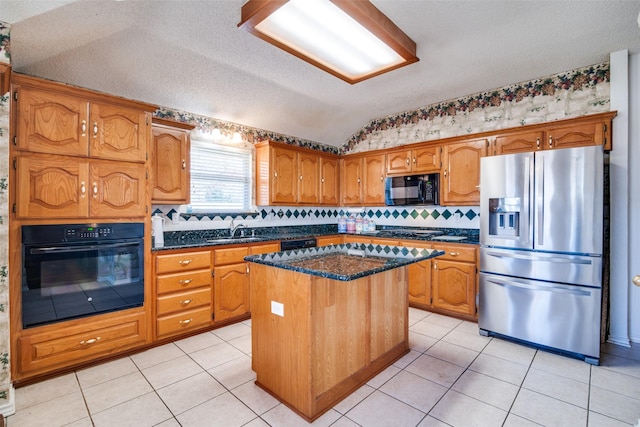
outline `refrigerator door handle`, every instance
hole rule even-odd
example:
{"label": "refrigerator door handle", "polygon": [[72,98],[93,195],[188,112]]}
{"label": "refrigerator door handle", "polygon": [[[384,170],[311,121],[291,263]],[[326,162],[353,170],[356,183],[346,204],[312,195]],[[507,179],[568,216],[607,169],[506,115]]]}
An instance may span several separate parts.
{"label": "refrigerator door handle", "polygon": [[550,285],[548,286],[542,286],[531,284],[512,281],[504,281],[491,278],[487,278],[486,281],[502,287],[536,291],[542,291],[546,292],[559,293],[582,296],[590,296],[591,292],[583,290],[577,289],[568,289],[564,287],[558,287]]}
{"label": "refrigerator door handle", "polygon": [[530,256],[515,254],[506,253],[498,252],[488,251],[484,253],[488,256],[492,256],[498,258],[505,258],[525,260],[544,261],[544,262],[555,263],[562,264],[560,263],[573,264],[581,264],[590,265],[593,261],[586,259],[569,258],[557,257],[559,256],[541,258],[538,256]]}
{"label": "refrigerator door handle", "polygon": [[544,164],[544,155],[540,155],[536,156],[537,185],[536,190],[537,194],[536,203],[536,227],[538,235],[536,245],[543,245],[544,235]]}
{"label": "refrigerator door handle", "polygon": [[524,245],[529,245],[530,243],[529,239],[530,219],[530,198],[531,190],[530,186],[531,174],[531,157],[527,156],[524,160],[523,200],[521,218],[520,222],[521,226],[520,232],[521,240]]}

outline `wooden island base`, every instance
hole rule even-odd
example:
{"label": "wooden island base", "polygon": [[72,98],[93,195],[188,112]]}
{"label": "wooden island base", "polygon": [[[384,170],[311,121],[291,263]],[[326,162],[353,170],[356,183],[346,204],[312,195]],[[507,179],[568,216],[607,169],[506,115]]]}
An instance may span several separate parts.
{"label": "wooden island base", "polygon": [[408,316],[407,267],[401,267],[349,281],[340,281],[260,264],[251,264],[252,366],[257,375],[256,384],[277,398],[309,422],[314,420],[409,351],[408,338]]}

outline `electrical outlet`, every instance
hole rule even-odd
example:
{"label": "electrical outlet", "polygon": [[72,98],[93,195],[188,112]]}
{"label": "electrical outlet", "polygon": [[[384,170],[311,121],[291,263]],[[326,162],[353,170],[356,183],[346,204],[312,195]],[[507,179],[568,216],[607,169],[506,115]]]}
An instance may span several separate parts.
{"label": "electrical outlet", "polygon": [[274,314],[279,316],[284,317],[284,305],[281,303],[275,301],[271,301],[271,312]]}

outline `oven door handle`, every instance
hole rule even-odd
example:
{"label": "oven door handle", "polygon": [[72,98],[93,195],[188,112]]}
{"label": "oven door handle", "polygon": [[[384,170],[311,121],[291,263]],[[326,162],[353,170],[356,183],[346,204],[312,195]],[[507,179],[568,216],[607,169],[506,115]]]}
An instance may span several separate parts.
{"label": "oven door handle", "polygon": [[66,253],[71,253],[82,252],[92,250],[108,249],[139,245],[139,242],[124,242],[120,243],[92,245],[68,247],[51,247],[31,248],[29,252],[31,254]]}

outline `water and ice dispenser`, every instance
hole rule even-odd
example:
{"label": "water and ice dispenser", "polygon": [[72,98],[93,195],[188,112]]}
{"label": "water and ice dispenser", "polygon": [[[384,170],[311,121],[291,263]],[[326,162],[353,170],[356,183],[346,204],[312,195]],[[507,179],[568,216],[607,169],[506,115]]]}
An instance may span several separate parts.
{"label": "water and ice dispenser", "polygon": [[519,237],[520,231],[519,223],[520,219],[521,201],[519,197],[506,197],[502,198],[489,198],[489,235],[494,236],[500,236]]}

